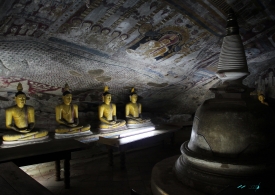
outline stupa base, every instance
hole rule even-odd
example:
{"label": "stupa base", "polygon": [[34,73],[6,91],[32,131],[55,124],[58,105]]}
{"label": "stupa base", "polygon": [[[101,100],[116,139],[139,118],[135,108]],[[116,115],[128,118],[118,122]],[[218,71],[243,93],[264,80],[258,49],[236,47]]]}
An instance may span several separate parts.
{"label": "stupa base", "polygon": [[[263,194],[267,193],[269,182],[274,183],[275,164],[273,160],[264,159],[264,158],[257,161],[259,159],[251,158],[247,158],[243,159],[239,158],[230,158],[206,157],[200,154],[195,153],[188,148],[188,141],[181,145],[181,151],[182,155],[176,160],[174,168],[174,172],[179,181],[186,185],[191,187],[205,193],[214,195],[219,194],[223,191],[229,191],[233,194],[239,192],[238,186],[245,186],[252,189],[256,188],[257,194]],[[260,186],[265,186],[264,188]],[[244,187],[242,188],[244,192]]]}
{"label": "stupa base", "polygon": [[175,162],[179,157],[178,155],[163,160],[159,162],[153,167],[151,179],[151,187],[153,195],[204,195],[204,193],[202,193],[189,187],[189,186],[182,184],[176,177],[173,170],[174,168]]}
{"label": "stupa base", "polygon": [[[189,185],[192,185],[192,189],[190,186],[183,183],[176,177],[175,172],[175,163],[180,156],[174,156],[163,160],[158,163],[153,167],[151,179],[151,187],[153,195],[209,195],[213,189],[209,188],[209,191],[205,192],[202,192],[204,187],[203,185],[196,184],[196,181],[190,181]],[[247,182],[239,183],[236,185],[232,185],[234,184],[224,186],[220,189],[218,191],[215,195],[256,195],[254,194],[263,195],[272,195],[274,192],[273,187],[274,179],[273,181],[253,182]],[[210,181],[206,177],[203,182],[207,183]],[[187,174],[185,178],[188,178]]]}

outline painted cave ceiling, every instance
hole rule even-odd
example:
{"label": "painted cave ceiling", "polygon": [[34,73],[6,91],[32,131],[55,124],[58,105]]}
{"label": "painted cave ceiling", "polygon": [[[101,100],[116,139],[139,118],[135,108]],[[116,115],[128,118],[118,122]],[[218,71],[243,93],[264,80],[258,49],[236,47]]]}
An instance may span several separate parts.
{"label": "painted cave ceiling", "polygon": [[193,113],[202,101],[213,96],[208,89],[220,83],[215,75],[226,24],[227,11],[231,8],[236,12],[240,29],[240,34],[245,48],[250,74],[244,81],[244,83],[271,98],[275,98],[275,1],[269,0],[140,0],[0,0],[0,95],[1,107],[5,107],[6,102],[11,102],[18,82],[22,83],[29,98],[38,101],[38,105],[56,101],[60,96],[65,83],[69,84],[73,92],[75,102],[86,102],[97,103],[101,101],[101,96],[104,86],[108,85],[113,96],[113,102],[119,105],[124,105],[127,101],[131,86],[136,88],[144,108],[171,113]]}

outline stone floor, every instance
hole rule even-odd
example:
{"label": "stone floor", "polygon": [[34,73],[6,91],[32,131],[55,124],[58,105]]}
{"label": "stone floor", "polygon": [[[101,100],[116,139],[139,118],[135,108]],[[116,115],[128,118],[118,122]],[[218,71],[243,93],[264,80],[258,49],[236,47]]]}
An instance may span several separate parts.
{"label": "stone floor", "polygon": [[176,155],[180,155],[180,144],[176,144],[172,145],[168,143],[164,143],[162,144],[126,153],[126,170],[120,170],[120,160],[118,155],[114,157],[114,166],[110,167],[108,164],[108,159],[106,154],[101,157],[93,158],[77,158],[71,160],[71,189],[64,189],[64,185],[63,181],[55,181],[54,163],[48,164],[48,171],[45,171],[45,165],[44,168],[44,172],[38,165],[34,170],[22,167],[22,169],[30,175],[37,181],[55,194],[61,195],[65,194],[92,195],[130,195],[131,188],[133,189],[142,195],[151,195],[150,182],[152,168],[155,164],[163,159]]}

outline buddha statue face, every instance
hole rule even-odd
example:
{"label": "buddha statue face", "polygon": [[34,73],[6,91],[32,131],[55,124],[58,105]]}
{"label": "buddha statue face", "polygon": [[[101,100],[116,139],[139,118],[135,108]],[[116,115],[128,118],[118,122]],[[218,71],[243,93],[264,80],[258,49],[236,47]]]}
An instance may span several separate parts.
{"label": "buddha statue face", "polygon": [[66,94],[66,95],[62,97],[64,104],[69,105],[70,105],[70,104],[72,100],[72,94]]}
{"label": "buddha statue face", "polygon": [[114,37],[118,37],[120,34],[120,32],[116,31],[114,31],[111,36]]}
{"label": "buddha statue face", "polygon": [[92,27],[92,32],[96,33],[97,32],[100,30],[100,26],[96,25]]}
{"label": "buddha statue face", "polygon": [[138,95],[136,94],[134,94],[130,96],[130,100],[132,103],[136,103],[138,98]]}
{"label": "buddha statue face", "polygon": [[104,29],[100,32],[104,35],[105,35],[109,34],[110,30],[108,29]]}
{"label": "buddha statue face", "polygon": [[74,19],[72,22],[72,27],[79,27],[82,22],[80,19]]}
{"label": "buddha statue face", "polygon": [[19,108],[23,108],[26,102],[26,98],[25,94],[20,94],[15,97],[15,101],[17,105]]}
{"label": "buddha statue face", "polygon": [[110,104],[111,100],[111,94],[105,94],[107,95],[103,96],[103,100],[105,102],[103,103]]}
{"label": "buddha statue face", "polygon": [[120,38],[122,41],[128,38],[128,36],[124,34],[120,36]]}

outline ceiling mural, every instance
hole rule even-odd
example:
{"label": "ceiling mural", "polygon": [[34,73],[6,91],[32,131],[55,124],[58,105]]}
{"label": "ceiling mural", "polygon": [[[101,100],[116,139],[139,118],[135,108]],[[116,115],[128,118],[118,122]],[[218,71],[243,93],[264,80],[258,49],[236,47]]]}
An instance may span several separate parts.
{"label": "ceiling mural", "polygon": [[[237,15],[250,73],[243,83],[256,89],[254,93],[263,93],[268,97],[274,99],[274,95],[275,41],[275,2],[270,0],[257,1],[253,0],[158,0],[55,0],[1,0],[0,7],[0,102],[12,101],[11,97],[16,89],[15,84],[20,81],[24,83],[24,88],[30,99],[42,100],[44,104],[62,95],[62,87],[68,82],[73,91],[75,102],[83,102],[100,103],[104,85],[108,85],[113,96],[113,101],[121,106],[127,102],[130,88],[135,87],[138,91],[144,110],[172,114],[185,113],[194,113],[196,109],[204,100],[213,96],[208,89],[221,83],[215,75],[225,29],[227,13],[231,7]],[[6,103],[2,103],[0,108],[5,108]]]}

